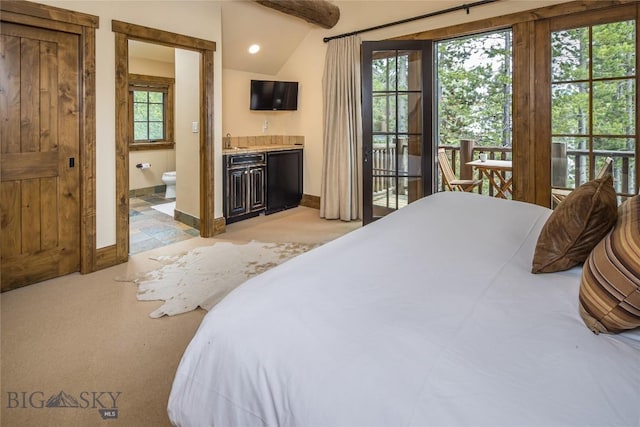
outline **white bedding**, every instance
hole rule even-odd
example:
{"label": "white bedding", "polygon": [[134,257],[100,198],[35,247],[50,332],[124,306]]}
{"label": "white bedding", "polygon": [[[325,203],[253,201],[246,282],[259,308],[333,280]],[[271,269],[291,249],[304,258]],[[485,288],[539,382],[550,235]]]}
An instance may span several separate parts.
{"label": "white bedding", "polygon": [[169,418],[178,426],[411,426],[415,425],[444,426],[640,426],[640,333],[636,331],[614,336],[592,334],[583,324],[576,305],[581,269],[533,276],[530,271],[534,247],[540,230],[551,211],[537,206],[470,194],[446,192],[427,197],[380,220],[300,256],[244,283],[208,313],[185,353],[176,374],[168,405]]}

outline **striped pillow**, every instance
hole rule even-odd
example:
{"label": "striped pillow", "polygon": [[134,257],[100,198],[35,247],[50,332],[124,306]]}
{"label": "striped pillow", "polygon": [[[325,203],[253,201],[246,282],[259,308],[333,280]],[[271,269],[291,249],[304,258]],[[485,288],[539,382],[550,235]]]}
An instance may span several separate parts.
{"label": "striped pillow", "polygon": [[614,333],[640,327],[640,195],[628,199],[620,206],[617,223],[609,234],[593,249],[584,265],[579,294],[580,313],[587,327],[596,333]]}

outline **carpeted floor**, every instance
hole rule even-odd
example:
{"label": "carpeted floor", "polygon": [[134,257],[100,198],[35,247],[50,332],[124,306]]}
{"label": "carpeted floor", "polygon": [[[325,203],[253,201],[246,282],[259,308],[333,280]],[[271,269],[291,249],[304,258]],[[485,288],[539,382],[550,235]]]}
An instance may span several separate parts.
{"label": "carpeted floor", "polygon": [[182,354],[206,312],[201,309],[171,317],[152,319],[147,315],[163,302],[137,302],[135,284],[113,281],[116,276],[130,275],[158,267],[150,256],[177,254],[199,246],[209,245],[215,241],[238,241],[324,243],[357,228],[361,224],[320,220],[317,210],[300,207],[272,215],[259,217],[229,225],[227,232],[212,239],[196,238],[132,256],[128,263],[87,275],[73,274],[12,291],[0,294],[1,322],[1,379],[0,426],[167,426],[166,404],[174,374]]}

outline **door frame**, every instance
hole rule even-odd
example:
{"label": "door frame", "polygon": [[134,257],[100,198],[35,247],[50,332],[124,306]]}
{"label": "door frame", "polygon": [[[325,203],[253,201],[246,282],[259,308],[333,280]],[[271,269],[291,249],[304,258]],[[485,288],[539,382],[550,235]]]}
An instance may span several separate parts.
{"label": "door frame", "polygon": [[96,51],[95,31],[99,26],[99,18],[96,16],[26,1],[4,1],[0,2],[1,21],[56,31],[60,31],[76,34],[79,38],[79,67],[78,71],[79,97],[78,109],[79,117],[79,171],[80,187],[79,191],[80,221],[80,272],[84,274],[98,269],[98,258],[96,246],[96,183],[95,178],[96,156],[96,75],[95,71]]}
{"label": "door frame", "polygon": [[362,97],[363,153],[362,157],[363,167],[363,194],[362,198],[363,204],[363,225],[380,218],[373,216],[373,203],[372,199],[373,183],[372,175],[373,169],[371,158],[372,144],[372,119],[364,116],[372,111],[372,76],[364,72],[367,61],[371,62],[371,51],[376,50],[420,50],[423,54],[420,61],[421,65],[422,87],[422,148],[421,171],[423,197],[431,194],[436,190],[437,182],[435,174],[435,144],[433,134],[433,110],[434,106],[433,89],[433,41],[426,40],[396,40],[366,41],[362,43]]}
{"label": "door frame", "polygon": [[163,45],[169,47],[195,51],[201,54],[200,67],[200,121],[201,125],[200,142],[200,233],[201,237],[211,237],[215,234],[214,201],[214,62],[215,42],[115,20],[112,20],[112,30],[115,34],[116,108],[116,183],[116,236],[115,259],[116,263],[127,262],[129,253],[129,135],[128,90],[129,86],[128,77],[128,41],[133,40]]}

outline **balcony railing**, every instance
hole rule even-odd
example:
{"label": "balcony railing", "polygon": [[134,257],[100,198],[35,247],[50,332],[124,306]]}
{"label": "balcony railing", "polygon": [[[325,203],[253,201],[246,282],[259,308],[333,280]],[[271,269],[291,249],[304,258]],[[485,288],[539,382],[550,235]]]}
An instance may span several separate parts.
{"label": "balcony railing", "polygon": [[[567,150],[566,155],[559,159],[555,158],[553,163],[554,171],[554,188],[573,188],[577,187],[589,180],[588,160],[590,153],[586,150]],[[594,159],[613,157],[612,172],[616,192],[622,196],[631,196],[638,192],[635,184],[636,164],[635,153],[631,151],[619,151],[593,150]],[[374,147],[372,152],[373,172],[373,193],[380,194],[391,190],[395,193],[403,195],[404,189],[389,188],[396,185],[387,178],[374,175],[396,175],[396,147]],[[464,164],[465,160],[461,160],[461,149],[459,145],[442,145],[438,147],[445,149],[451,161],[452,168],[457,177],[470,177],[468,173],[475,173]],[[479,151],[486,153],[489,159],[512,160],[512,147],[484,146],[476,146],[471,149],[471,160],[478,158]],[[493,196],[494,190],[484,179],[483,185],[478,187],[477,193]],[[404,159],[403,153],[407,146],[400,144],[400,159]],[[445,190],[444,183],[439,175],[439,184],[441,191]],[[400,170],[406,170],[406,165],[399,164]],[[593,173],[597,173],[597,167]]]}
{"label": "balcony railing", "polygon": [[[553,178],[552,187],[559,188],[569,189],[576,188],[586,182],[590,179],[589,154],[589,150],[575,150],[567,149],[565,155],[561,155],[552,158],[553,174]],[[636,162],[634,151],[593,150],[593,156],[595,164],[594,169],[594,174],[598,173],[600,164],[599,160],[603,160],[607,157],[613,158],[611,173],[613,177],[615,190],[620,196],[631,196],[637,192],[635,185]]]}

